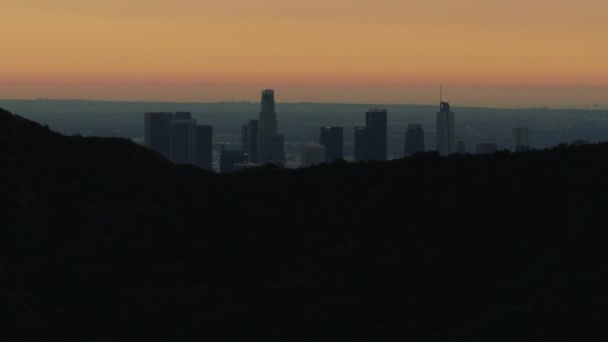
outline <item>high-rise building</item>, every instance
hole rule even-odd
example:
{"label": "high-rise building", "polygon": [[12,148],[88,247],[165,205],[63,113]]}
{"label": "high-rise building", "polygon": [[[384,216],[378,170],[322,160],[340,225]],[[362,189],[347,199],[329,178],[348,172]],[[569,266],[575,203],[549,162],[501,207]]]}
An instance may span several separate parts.
{"label": "high-rise building", "polygon": [[387,160],[387,111],[384,109],[369,109],[366,113],[366,123],[365,127],[355,127],[355,161],[374,160]]}
{"label": "high-rise building", "polygon": [[144,114],[144,121],[145,128],[144,145],[149,148],[159,153],[164,157],[171,160],[171,131],[172,113],[164,112],[149,112]]}
{"label": "high-rise building", "polygon": [[368,143],[369,129],[366,127],[354,127],[354,161],[366,161],[371,159],[370,144]]}
{"label": "high-rise building", "polygon": [[493,143],[481,143],[476,146],[476,153],[479,154],[492,154],[496,152],[497,150],[497,145]]}
{"label": "high-rise building", "polygon": [[206,125],[197,125],[196,142],[196,165],[204,169],[208,170],[212,170],[212,141],[213,131],[212,126]]}
{"label": "high-rise building", "polygon": [[521,152],[528,151],[530,147],[529,142],[529,132],[527,127],[517,127],[512,129],[511,136],[513,147],[513,152]]}
{"label": "high-rise building", "polygon": [[191,120],[192,118],[191,112],[175,112],[173,116],[174,119],[177,120]]}
{"label": "high-rise building", "polygon": [[436,136],[437,146],[437,150],[441,156],[446,156],[456,152],[455,145],[455,125],[454,112],[451,112],[449,103],[445,102],[440,102],[440,110],[437,114],[437,131]]}
{"label": "high-rise building", "polygon": [[326,159],[326,147],[322,145],[316,144],[309,144],[302,147],[301,156],[301,167],[307,167],[312,165],[324,163]]}
{"label": "high-rise building", "polygon": [[171,159],[174,163],[183,164],[196,164],[197,128],[196,120],[188,119],[174,119],[171,124]]}
{"label": "high-rise building", "polygon": [[405,136],[404,157],[408,157],[418,152],[424,152],[425,148],[424,139],[424,131],[421,125],[417,124],[409,124]]}
{"label": "high-rise building", "polygon": [[330,163],[334,162],[337,159],[343,159],[343,127],[320,127],[320,144],[325,147],[325,162]]}
{"label": "high-rise building", "polygon": [[250,120],[247,124],[242,125],[241,137],[242,141],[242,150],[248,154],[248,163],[256,163],[257,161],[258,127],[258,120]]}
{"label": "high-rise building", "polygon": [[220,155],[220,173],[226,173],[235,171],[235,165],[245,163],[248,159],[246,154],[242,151],[227,151],[223,150]]}
{"label": "high-rise building", "polygon": [[263,164],[270,163],[283,166],[285,159],[284,152],[284,140],[283,136],[278,134],[277,121],[277,117],[275,109],[274,91],[270,89],[262,90],[261,107],[261,111],[259,115],[258,125],[257,150],[258,163]]}
{"label": "high-rise building", "polygon": [[387,110],[383,109],[369,109],[366,113],[366,126],[368,129],[368,141],[370,152],[371,152],[370,159],[375,160],[387,160]]}

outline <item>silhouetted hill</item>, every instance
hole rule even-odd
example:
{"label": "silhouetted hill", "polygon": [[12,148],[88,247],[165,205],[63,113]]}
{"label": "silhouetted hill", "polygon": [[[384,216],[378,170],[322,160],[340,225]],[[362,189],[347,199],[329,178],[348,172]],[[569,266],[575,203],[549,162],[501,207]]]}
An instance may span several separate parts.
{"label": "silhouetted hill", "polygon": [[217,175],[191,167],[173,165],[156,154],[124,139],[67,137],[0,110],[0,162],[2,227],[0,231],[0,338],[6,341],[333,341],[361,339],[372,341],[580,341],[598,340],[608,333],[608,256],[604,234],[608,196],[608,144],[557,147],[549,150],[515,154],[503,152],[485,156],[464,155],[441,158],[431,152],[396,161],[353,164],[341,162],[292,171],[266,167],[228,175]]}

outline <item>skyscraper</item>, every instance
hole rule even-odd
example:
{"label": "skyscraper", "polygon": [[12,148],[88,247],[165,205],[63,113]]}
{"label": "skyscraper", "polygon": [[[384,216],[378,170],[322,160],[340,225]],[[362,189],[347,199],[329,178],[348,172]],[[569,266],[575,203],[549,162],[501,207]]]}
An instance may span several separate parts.
{"label": "skyscraper", "polygon": [[144,114],[144,121],[145,128],[144,145],[153,150],[158,152],[167,159],[171,159],[171,131],[172,113],[164,112],[149,112]]}
{"label": "skyscraper", "polygon": [[521,152],[528,151],[530,147],[529,142],[529,132],[527,127],[517,127],[512,129],[511,136],[513,147],[513,152]]}
{"label": "skyscraper", "polygon": [[248,154],[248,162],[253,163],[257,163],[258,127],[258,120],[250,120],[247,124],[242,125],[242,133],[241,137],[242,141],[242,151]]}
{"label": "skyscraper", "polygon": [[446,156],[451,154],[455,152],[455,133],[454,112],[451,112],[449,103],[445,102],[440,102],[440,110],[437,114],[437,134],[436,138],[437,144],[437,150],[441,156]]}
{"label": "skyscraper", "polygon": [[188,119],[174,119],[171,124],[171,159],[174,163],[183,164],[196,164],[197,130],[196,120]]}
{"label": "skyscraper", "polygon": [[365,127],[355,127],[355,161],[372,160],[387,160],[387,111],[384,109],[369,109],[366,113],[366,123]]}
{"label": "skyscraper", "polygon": [[284,140],[283,136],[278,134],[277,123],[277,117],[275,109],[274,91],[270,89],[262,90],[261,107],[261,111],[259,115],[258,126],[258,144],[257,149],[258,163],[263,164],[272,163],[278,165],[284,165],[284,148],[283,146]]}
{"label": "skyscraper", "polygon": [[208,170],[212,170],[212,139],[213,131],[212,126],[204,125],[197,125],[196,142],[196,165],[204,169]]}
{"label": "skyscraper", "polygon": [[366,161],[371,159],[370,143],[368,143],[369,135],[369,129],[366,127],[359,127],[354,127],[354,160],[358,162],[359,161]]}
{"label": "skyscraper", "polygon": [[383,109],[369,109],[366,113],[366,127],[368,131],[367,143],[369,143],[370,159],[375,160],[387,160],[387,110]]}
{"label": "skyscraper", "polygon": [[417,124],[409,124],[405,136],[404,157],[408,157],[418,152],[422,152],[425,150],[424,139],[424,131],[421,125]]}
{"label": "skyscraper", "polygon": [[343,127],[320,127],[320,144],[325,146],[325,162],[330,163],[334,162],[337,159],[343,159]]}

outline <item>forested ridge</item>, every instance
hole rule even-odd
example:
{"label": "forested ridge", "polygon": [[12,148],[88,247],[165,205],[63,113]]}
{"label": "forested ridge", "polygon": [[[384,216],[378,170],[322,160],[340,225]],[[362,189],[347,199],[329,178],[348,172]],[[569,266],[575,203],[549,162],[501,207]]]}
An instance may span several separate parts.
{"label": "forested ridge", "polygon": [[371,341],[589,341],[608,336],[608,254],[604,232],[608,216],[608,143],[560,147],[522,153],[499,152],[492,155],[454,155],[443,159],[434,153],[422,153],[409,158],[384,162],[351,163],[339,162],[295,170],[261,167],[223,176],[189,166],[173,165],[156,153],[127,140],[60,135],[36,123],[0,109],[0,341],[336,341],[360,339]]}

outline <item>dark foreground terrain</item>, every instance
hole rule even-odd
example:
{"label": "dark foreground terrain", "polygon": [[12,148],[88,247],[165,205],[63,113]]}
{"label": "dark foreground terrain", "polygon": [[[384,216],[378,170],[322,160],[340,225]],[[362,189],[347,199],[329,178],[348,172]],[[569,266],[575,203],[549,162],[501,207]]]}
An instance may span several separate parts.
{"label": "dark foreground terrain", "polygon": [[0,110],[0,341],[547,341],[598,341],[608,336],[608,249],[604,231],[608,221],[608,145],[560,146],[550,150],[514,154],[500,152],[493,155],[440,158],[430,153],[396,161],[349,164],[342,162],[298,170],[283,170],[267,167],[229,175],[217,175],[191,167],[174,165],[154,153],[124,139],[64,137],[30,121]]}

